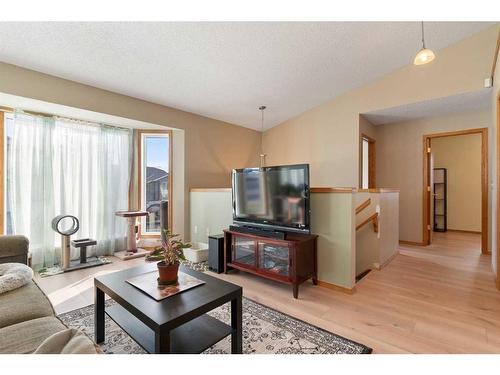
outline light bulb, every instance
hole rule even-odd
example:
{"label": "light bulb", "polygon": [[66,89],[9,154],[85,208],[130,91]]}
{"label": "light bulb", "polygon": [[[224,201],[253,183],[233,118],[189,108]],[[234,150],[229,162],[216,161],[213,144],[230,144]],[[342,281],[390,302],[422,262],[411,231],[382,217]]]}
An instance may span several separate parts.
{"label": "light bulb", "polygon": [[435,59],[435,55],[432,50],[426,48],[422,48],[417,54],[415,57],[414,61],[414,65],[421,65],[426,64],[434,60]]}

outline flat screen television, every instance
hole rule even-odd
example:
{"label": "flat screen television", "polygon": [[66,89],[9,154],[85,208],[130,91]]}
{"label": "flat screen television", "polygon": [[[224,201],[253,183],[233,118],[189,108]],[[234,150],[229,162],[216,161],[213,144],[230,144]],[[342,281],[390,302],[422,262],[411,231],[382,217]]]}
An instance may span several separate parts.
{"label": "flat screen television", "polygon": [[252,226],[270,230],[277,230],[310,233],[310,201],[309,164],[300,164],[298,165],[291,165],[238,169],[232,171],[233,220],[236,225]]}

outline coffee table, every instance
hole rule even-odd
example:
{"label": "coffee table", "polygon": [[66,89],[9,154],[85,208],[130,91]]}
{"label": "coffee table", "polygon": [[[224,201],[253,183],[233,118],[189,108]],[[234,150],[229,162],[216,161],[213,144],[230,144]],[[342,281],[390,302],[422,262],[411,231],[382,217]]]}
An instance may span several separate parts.
{"label": "coffee table", "polygon": [[[105,313],[113,320],[143,348],[150,353],[200,353],[231,334],[231,353],[242,354],[242,291],[241,287],[200,272],[181,266],[179,270],[206,282],[204,284],[165,299],[157,301],[125,281],[129,278],[155,270],[157,266],[153,263],[95,277],[94,281],[95,297],[95,339],[97,343],[103,342],[105,337]],[[231,302],[231,325],[226,324],[206,314],[206,313],[228,302]],[[117,303],[105,308],[105,294],[111,297]]]}

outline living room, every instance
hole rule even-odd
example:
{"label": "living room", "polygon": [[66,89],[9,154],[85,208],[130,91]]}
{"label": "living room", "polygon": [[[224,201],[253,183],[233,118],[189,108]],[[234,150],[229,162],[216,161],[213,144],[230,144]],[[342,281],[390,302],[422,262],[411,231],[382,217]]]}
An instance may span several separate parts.
{"label": "living room", "polygon": [[[223,21],[203,4],[205,16],[156,19],[145,9],[142,16],[89,16],[90,4],[75,5],[84,13],[77,19],[62,6],[60,16],[46,15],[38,6],[24,19],[7,15],[0,23],[0,244],[0,350],[13,366],[20,358],[9,354],[93,354],[84,359],[92,367],[108,354],[125,354],[124,372],[137,353],[166,354],[181,367],[184,354],[234,354],[247,368],[295,358],[300,354],[322,354],[329,365],[339,365],[333,354],[475,354],[500,352],[500,284],[497,210],[498,115],[500,23],[489,15],[444,15],[437,9],[430,17],[395,12],[390,22],[385,16],[354,16],[347,10],[346,18],[280,16],[281,9],[273,7],[249,19],[229,10]],[[436,207],[441,198],[433,162],[441,138],[467,134],[475,146],[475,213],[465,230],[439,229],[440,214]],[[308,356],[297,367],[322,363]],[[47,355],[47,366],[58,366],[57,357]],[[245,354],[268,354],[251,363]],[[211,362],[200,355],[200,372]],[[156,362],[139,359],[142,366],[156,366]],[[444,358],[441,365],[449,366],[456,356]],[[464,156],[472,147],[472,143],[462,143]],[[448,190],[456,187],[450,174]]]}

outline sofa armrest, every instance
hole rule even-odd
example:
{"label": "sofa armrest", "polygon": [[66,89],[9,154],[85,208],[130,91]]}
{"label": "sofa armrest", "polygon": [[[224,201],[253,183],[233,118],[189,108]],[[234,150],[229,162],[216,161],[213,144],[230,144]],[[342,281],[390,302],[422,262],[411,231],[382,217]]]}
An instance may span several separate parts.
{"label": "sofa armrest", "polygon": [[4,236],[0,236],[0,263],[13,262],[21,262],[26,264],[27,262],[29,246],[29,240],[25,236],[17,235],[6,235]]}

